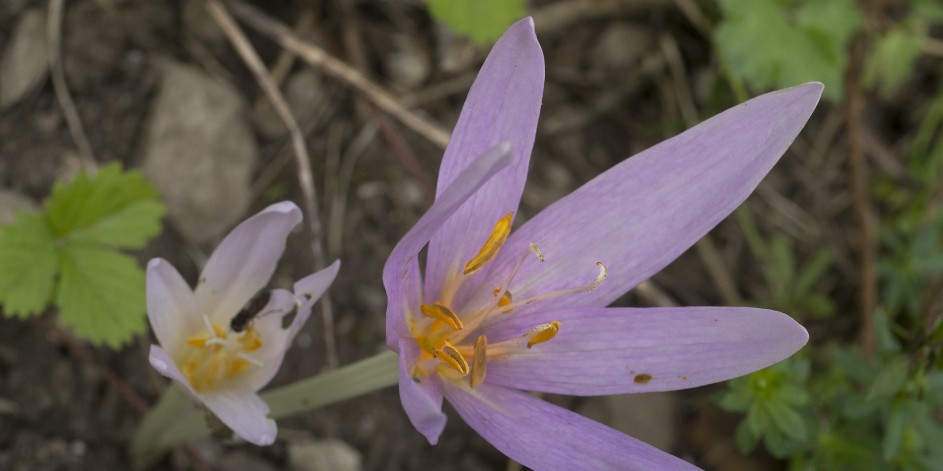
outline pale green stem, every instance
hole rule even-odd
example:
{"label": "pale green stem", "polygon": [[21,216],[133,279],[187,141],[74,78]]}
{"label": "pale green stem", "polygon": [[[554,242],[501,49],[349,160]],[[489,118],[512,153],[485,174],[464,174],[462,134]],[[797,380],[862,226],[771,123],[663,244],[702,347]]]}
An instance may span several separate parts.
{"label": "pale green stem", "polygon": [[[270,417],[277,419],[357,396],[396,384],[398,380],[398,355],[394,352],[386,351],[374,356],[319,375],[267,391],[261,395],[271,408]],[[131,456],[136,466],[141,467],[152,463],[158,459],[163,452],[182,443],[207,436],[209,432],[201,409],[196,407],[180,386],[174,384],[165,393],[144,419],[133,437],[131,445]]]}

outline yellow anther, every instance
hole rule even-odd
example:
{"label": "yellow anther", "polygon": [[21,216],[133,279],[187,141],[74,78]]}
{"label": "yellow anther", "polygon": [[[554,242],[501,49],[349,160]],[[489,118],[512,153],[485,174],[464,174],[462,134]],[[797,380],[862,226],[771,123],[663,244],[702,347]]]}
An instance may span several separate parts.
{"label": "yellow anther", "polygon": [[207,340],[209,340],[210,336],[204,333],[204,334],[195,335],[187,339],[187,343],[194,347],[201,347],[205,346]]}
{"label": "yellow anther", "polygon": [[226,377],[230,377],[238,374],[243,372],[248,369],[251,364],[250,362],[244,359],[239,358],[229,363],[225,375]]}
{"label": "yellow anther", "polygon": [[441,303],[437,302],[432,304],[420,304],[420,311],[427,316],[441,321],[447,324],[456,330],[462,329],[463,325],[461,319],[448,307]]}
{"label": "yellow anther", "polygon": [[[512,296],[509,291],[505,291],[497,303],[499,307],[503,307],[508,305],[512,303]],[[504,288],[498,288],[493,289],[493,296],[498,296]],[[505,312],[511,312],[510,310]]]}
{"label": "yellow anther", "polygon": [[463,271],[463,275],[468,275],[473,273],[483,267],[495,257],[505,242],[510,232],[513,213],[509,213],[496,222],[489,237],[477,254],[465,264]]}
{"label": "yellow anther", "polygon": [[542,324],[535,327],[526,333],[525,336],[529,336],[527,347],[529,349],[535,345],[549,341],[556,336],[561,326],[560,322],[554,320],[548,323]]}
{"label": "yellow anther", "polygon": [[247,352],[251,352],[256,350],[262,346],[262,342],[260,337],[258,333],[251,327],[249,327],[242,336],[239,337],[239,341],[242,345],[243,350]]}
{"label": "yellow anther", "polygon": [[482,383],[485,377],[486,371],[486,359],[487,341],[485,335],[480,335],[475,342],[469,380],[470,387],[473,388]]}
{"label": "yellow anther", "polygon": [[448,363],[463,376],[467,376],[469,373],[469,365],[461,354],[451,343],[446,340],[443,340],[443,345],[438,349],[436,351],[438,358]]}

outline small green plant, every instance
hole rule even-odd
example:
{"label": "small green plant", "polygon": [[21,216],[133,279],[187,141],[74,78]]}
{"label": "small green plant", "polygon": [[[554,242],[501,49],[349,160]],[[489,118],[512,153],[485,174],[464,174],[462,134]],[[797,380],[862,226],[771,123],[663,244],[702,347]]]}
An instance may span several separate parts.
{"label": "small green plant", "polygon": [[15,223],[0,228],[0,303],[4,315],[23,318],[43,312],[51,302],[58,306],[60,319],[78,334],[94,343],[116,348],[145,329],[144,274],[135,259],[119,250],[140,248],[161,230],[160,219],[165,211],[155,188],[137,171],[123,172],[119,164],[110,164],[93,177],[81,172],[72,182],[56,184],[40,212],[19,214]]}
{"label": "small green plant", "polygon": [[429,12],[432,17],[447,24],[454,31],[468,36],[478,43],[486,43],[496,40],[512,23],[525,15],[525,0],[429,0]]}
{"label": "small green plant", "polygon": [[825,83],[824,97],[838,101],[843,95],[843,74],[847,60],[847,43],[862,24],[862,16],[853,0],[718,0],[723,19],[714,31],[714,39],[721,57],[734,75],[758,90],[780,88],[814,80]]}

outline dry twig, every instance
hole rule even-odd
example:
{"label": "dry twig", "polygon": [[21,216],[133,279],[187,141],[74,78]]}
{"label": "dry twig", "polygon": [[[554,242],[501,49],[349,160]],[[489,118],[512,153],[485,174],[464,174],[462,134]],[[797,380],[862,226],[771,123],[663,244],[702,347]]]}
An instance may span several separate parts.
{"label": "dry twig", "polygon": [[[316,268],[320,269],[326,266],[322,242],[322,233],[312,170],[304,136],[279,89],[269,74],[266,67],[244,34],[219,0],[207,0],[207,7],[211,15],[227,36],[243,60],[252,72],[280,117],[289,131],[294,149],[298,170],[299,183],[302,190],[309,228],[312,234],[311,247]],[[324,320],[328,367],[334,368],[338,366],[332,307],[329,296],[326,294],[319,300]]]}
{"label": "dry twig", "polygon": [[330,55],[320,48],[304,41],[283,25],[271,19],[255,8],[237,0],[227,0],[234,14],[253,28],[273,39],[284,48],[293,52],[309,64],[346,83],[358,90],[373,104],[428,140],[443,149],[447,146],[450,136],[441,126],[419,115],[402,105],[398,99],[389,92],[367,79],[355,69]]}
{"label": "dry twig", "polygon": [[62,20],[63,16],[64,0],[50,0],[47,21],[48,58],[51,72],[51,78],[54,92],[67,124],[71,136],[79,152],[82,164],[87,172],[94,172],[97,167],[92,149],[66,83],[62,66],[61,53]]}

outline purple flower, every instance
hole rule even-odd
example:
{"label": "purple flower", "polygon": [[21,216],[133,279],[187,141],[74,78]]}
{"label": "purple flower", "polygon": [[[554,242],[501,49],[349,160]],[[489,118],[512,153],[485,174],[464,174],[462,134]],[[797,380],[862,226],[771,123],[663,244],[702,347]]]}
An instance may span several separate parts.
{"label": "purple flower", "polygon": [[[411,423],[435,445],[447,419],[441,409],[444,396],[473,429],[506,455],[533,469],[668,469],[692,466],[637,440],[524,392],[533,391],[586,396],[676,390],[722,381],[766,367],[791,355],[807,342],[808,332],[785,314],[762,309],[729,307],[639,309],[604,307],[668,264],[734,210],[751,192],[789,146],[812,113],[823,85],[811,83],[757,97],[624,161],[539,213],[512,233],[511,224],[523,190],[540,107],[544,75],[542,54],[530,18],[514,24],[494,46],[469,94],[441,164],[435,203],[394,249],[383,270],[387,297],[387,344],[400,355],[400,396]],[[420,271],[418,257],[427,246],[425,272]]]}
{"label": "purple flower", "polygon": [[[267,284],[285,247],[285,241],[289,233],[302,219],[301,210],[291,202],[281,202],[270,206],[240,224],[225,237],[205,265],[196,288],[192,290],[175,269],[166,260],[155,258],[148,263],[146,292],[149,321],[160,345],[151,345],[150,363],[161,374],[175,380],[242,438],[257,445],[271,445],[276,435],[276,423],[267,417],[270,408],[256,393],[275,375],[292,340],[309,316],[313,305],[334,280],[340,262],[295,282],[293,292],[280,289],[265,291],[261,297],[254,298]],[[282,317],[297,309],[296,315],[287,329],[282,327]],[[244,312],[233,326],[233,319],[245,308]]]}

